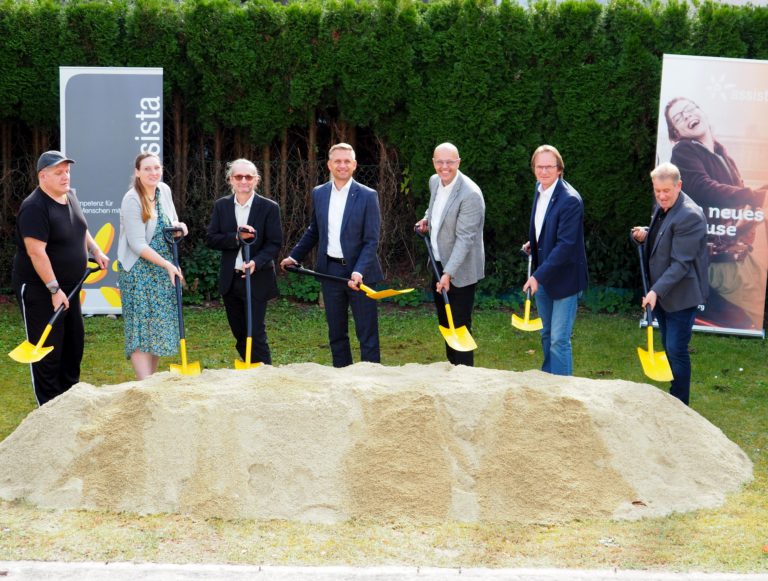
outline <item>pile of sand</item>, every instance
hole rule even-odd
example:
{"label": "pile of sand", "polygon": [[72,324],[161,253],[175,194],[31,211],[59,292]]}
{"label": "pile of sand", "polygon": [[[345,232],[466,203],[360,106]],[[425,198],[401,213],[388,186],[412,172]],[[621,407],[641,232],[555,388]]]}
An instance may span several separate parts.
{"label": "pile of sand", "polygon": [[433,520],[547,522],[590,517],[639,518],[715,506],[752,477],[752,464],[745,454],[704,418],[655,387],[630,382],[557,377],[535,371],[520,373],[437,364],[396,367],[362,364],[339,370],[311,363],[237,371],[206,371],[194,378],[161,373],[147,380],[97,388],[83,383],[33,413],[0,446],[0,499],[25,499],[41,507],[96,509],[145,513],[178,512],[204,516],[334,522],[351,518]]}

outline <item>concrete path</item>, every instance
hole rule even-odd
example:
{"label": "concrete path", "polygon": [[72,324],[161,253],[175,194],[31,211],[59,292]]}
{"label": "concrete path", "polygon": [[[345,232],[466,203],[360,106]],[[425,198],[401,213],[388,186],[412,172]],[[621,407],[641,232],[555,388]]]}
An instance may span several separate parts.
{"label": "concrete path", "polygon": [[400,567],[308,567],[205,565],[136,564],[128,563],[74,563],[21,561],[17,562],[0,561],[0,581],[208,581],[453,581],[683,581],[768,581],[768,574],[747,574],[663,573],[629,570],[505,569],[451,569]]}

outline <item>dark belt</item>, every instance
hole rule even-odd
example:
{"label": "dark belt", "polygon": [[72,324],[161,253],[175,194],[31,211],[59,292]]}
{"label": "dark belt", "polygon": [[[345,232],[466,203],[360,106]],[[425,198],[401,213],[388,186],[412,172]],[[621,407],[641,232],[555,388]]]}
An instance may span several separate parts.
{"label": "dark belt", "polygon": [[345,266],[348,264],[346,260],[347,259],[334,257],[333,256],[327,255],[327,259],[332,262],[334,262]]}

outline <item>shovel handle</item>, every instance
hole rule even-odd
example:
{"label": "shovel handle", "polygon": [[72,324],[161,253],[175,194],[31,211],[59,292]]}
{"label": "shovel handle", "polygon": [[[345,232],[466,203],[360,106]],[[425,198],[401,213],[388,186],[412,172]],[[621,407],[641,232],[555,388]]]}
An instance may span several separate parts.
{"label": "shovel handle", "polygon": [[[532,253],[526,253],[521,250],[521,253],[527,256],[527,280],[530,279],[532,270]],[[526,291],[526,301],[530,304],[531,296],[531,291],[530,286]],[[528,318],[526,314],[526,322]]]}
{"label": "shovel handle", "polygon": [[[644,295],[647,295],[649,291],[649,284],[645,264],[645,243],[638,242],[634,237],[631,230],[630,233],[629,238],[636,247],[638,251]],[[646,318],[649,328],[652,327],[653,318],[652,309],[647,303],[645,308],[646,314]]]}
{"label": "shovel handle", "polygon": [[[243,227],[239,227],[237,233],[237,237],[240,243],[248,248],[256,242],[257,232],[254,228],[253,232]],[[247,240],[243,238],[242,234],[246,233],[252,233],[253,237]]]}
{"label": "shovel handle", "polygon": [[[419,236],[424,240],[432,267],[437,280],[440,281],[442,274],[438,268],[430,242],[425,234],[417,230],[419,229],[414,229],[417,235]],[[450,305],[447,292],[444,288],[441,288],[441,292],[444,302],[447,307]],[[447,308],[449,320],[450,318],[450,309]]]}
{"label": "shovel handle", "polygon": [[[246,364],[251,364],[251,344],[253,332],[252,327],[252,307],[251,284],[251,269],[247,268],[245,273],[246,291],[246,317],[247,321],[246,328],[247,337],[246,354]],[[238,239],[243,246],[243,257],[244,265],[251,261],[250,248],[256,241],[256,231],[253,232],[254,236],[247,241],[242,236],[243,233],[251,233],[250,230],[239,226],[237,234]]]}
{"label": "shovel handle", "polygon": [[[75,297],[84,283],[84,282],[89,275],[102,269],[100,266],[96,265],[92,259],[88,259],[88,266],[85,271],[85,272],[77,284],[73,288],[67,296],[67,301],[71,302]],[[48,323],[48,327],[52,327],[58,319],[61,314],[64,310],[63,302],[54,312]],[[95,266],[91,266],[92,263]]]}
{"label": "shovel handle", "polygon": [[[183,230],[181,227],[164,227],[163,230],[163,236],[166,242],[170,245],[175,247],[184,237]],[[181,236],[174,236],[178,233]]]}
{"label": "shovel handle", "polygon": [[317,278],[339,282],[348,283],[350,279],[345,278],[318,272],[308,269],[299,264],[300,265],[286,265],[284,270],[298,274],[312,276]]}
{"label": "shovel handle", "polygon": [[[178,227],[164,227],[163,234],[165,240],[172,250],[174,264],[176,268],[180,268],[179,261],[178,244],[184,237],[182,228]],[[174,276],[174,285],[176,293],[177,303],[177,316],[179,329],[180,345],[185,345],[185,335],[182,302],[182,288],[179,276]],[[185,358],[185,348],[182,348],[182,358]],[[173,235],[180,232],[181,236],[175,236]]]}

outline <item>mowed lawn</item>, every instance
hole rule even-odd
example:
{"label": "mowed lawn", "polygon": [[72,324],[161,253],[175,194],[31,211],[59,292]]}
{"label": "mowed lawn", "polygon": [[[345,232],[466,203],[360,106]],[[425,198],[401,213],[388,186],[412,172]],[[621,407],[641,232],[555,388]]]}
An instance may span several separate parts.
{"label": "mowed lawn", "polygon": [[[140,516],[129,514],[39,510],[23,502],[0,502],[0,560],[38,559],[295,564],[405,564],[452,567],[605,567],[748,572],[768,572],[768,377],[764,340],[696,334],[692,342],[693,376],[692,407],[742,447],[755,464],[755,480],[718,509],[634,522],[599,520],[545,525],[444,523],[426,526],[418,523],[354,521],[332,526],[273,521],[202,519],[177,515]],[[597,315],[582,311],[578,316],[574,336],[575,375],[646,382],[635,350],[645,343],[645,331],[638,328],[637,318]],[[330,365],[323,311],[315,305],[292,304],[282,299],[269,307],[267,324],[275,365],[309,361]],[[380,314],[382,358],[385,365],[443,361],[445,350],[431,306],[403,309],[383,304]],[[509,310],[476,311],[473,335],[478,344],[476,366],[520,371],[539,367],[542,357],[537,333],[524,333],[511,328]],[[99,317],[86,318],[86,349],[81,380],[97,385],[117,383],[134,378],[123,352],[122,320]],[[223,311],[219,306],[185,308],[189,358],[208,368],[231,368],[236,354]],[[0,368],[0,439],[7,437],[35,406],[28,366],[16,363],[6,357]],[[5,354],[24,339],[18,307],[0,303],[0,348]],[[162,369],[177,359],[163,360]]]}

